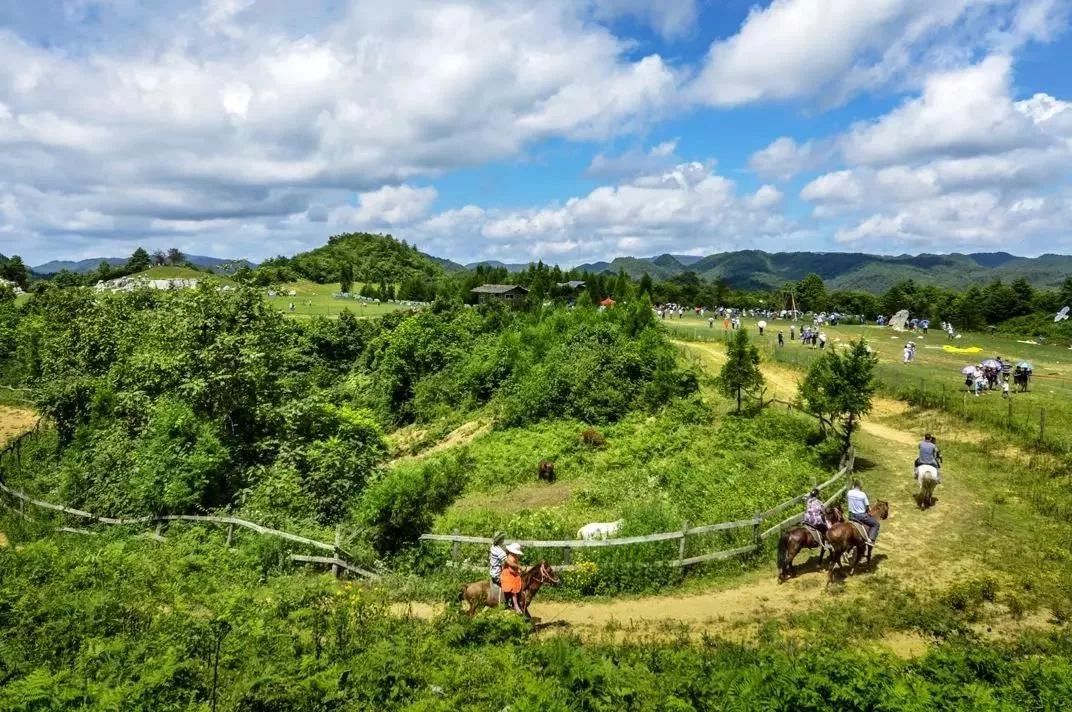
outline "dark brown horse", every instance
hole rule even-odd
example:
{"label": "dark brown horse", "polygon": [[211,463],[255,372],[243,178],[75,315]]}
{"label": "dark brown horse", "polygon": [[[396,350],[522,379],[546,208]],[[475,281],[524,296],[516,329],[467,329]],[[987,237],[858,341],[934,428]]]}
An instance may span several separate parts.
{"label": "dark brown horse", "polygon": [[[793,559],[802,549],[819,547],[819,564],[822,564],[825,549],[820,544],[804,526],[798,526],[786,530],[779,539],[778,552],[779,582],[794,576]],[[839,507],[829,507],[826,511],[826,518],[830,525],[845,521]]]}
{"label": "dark brown horse", "polygon": [[[561,582],[552,568],[546,561],[542,561],[521,574],[522,590],[519,595],[519,601],[522,612],[531,619],[528,609],[533,598],[544,583],[555,587]],[[473,616],[480,608],[485,606],[493,608],[499,605],[498,601],[491,598],[491,588],[489,579],[464,585],[461,589],[459,600],[467,603],[469,607],[467,612],[469,616]]]}
{"label": "dark brown horse", "polygon": [[[829,580],[833,580],[834,569],[841,566],[843,557],[850,549],[855,551],[849,573],[853,575],[855,567],[866,554],[866,562],[871,561],[872,548],[867,545],[866,537],[861,534],[853,522],[843,522],[830,527],[827,534],[827,539],[833,549],[830,568]],[[875,504],[868,507],[868,514],[882,520],[886,520],[889,515],[889,505],[887,501],[878,500]]]}

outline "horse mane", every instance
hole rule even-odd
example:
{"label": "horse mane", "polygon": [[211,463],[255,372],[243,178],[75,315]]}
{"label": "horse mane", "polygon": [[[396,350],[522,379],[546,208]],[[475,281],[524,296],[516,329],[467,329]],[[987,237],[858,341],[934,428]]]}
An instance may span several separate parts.
{"label": "horse mane", "polygon": [[532,578],[535,574],[546,562],[542,560],[526,570],[522,572],[521,576],[523,587],[527,587]]}

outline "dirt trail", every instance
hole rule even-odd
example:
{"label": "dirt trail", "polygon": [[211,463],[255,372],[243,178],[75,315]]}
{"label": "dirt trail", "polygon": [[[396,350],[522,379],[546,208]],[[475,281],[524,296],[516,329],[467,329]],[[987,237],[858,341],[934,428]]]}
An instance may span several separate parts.
{"label": "dirt trail", "polygon": [[[972,559],[958,558],[955,538],[948,533],[957,529],[957,520],[980,516],[971,506],[921,513],[916,509],[913,497],[915,486],[908,471],[915,456],[919,435],[874,420],[906,412],[906,406],[898,401],[876,398],[874,413],[862,425],[860,477],[881,484],[880,494],[870,487],[873,497],[891,501],[891,517],[883,523],[874,569],[864,568],[923,588],[944,587],[977,564]],[[691,629],[729,634],[749,632],[756,621],[782,617],[831,600],[825,572],[817,571],[815,560],[802,553],[797,559],[798,577],[780,584],[769,567],[728,583],[726,588],[698,593],[596,601],[586,603],[537,601],[532,612],[546,622],[552,621],[582,632],[604,630],[609,623],[643,629],[671,623],[687,625]],[[795,396],[798,373],[766,362],[762,367],[769,391],[786,400]],[[724,351],[716,345],[680,343],[716,365],[724,360]],[[868,575],[848,578],[835,589],[840,593],[867,595]],[[940,490],[941,497],[951,501],[965,502],[972,499],[960,484],[952,480]],[[423,609],[415,606],[414,612],[420,615]]]}

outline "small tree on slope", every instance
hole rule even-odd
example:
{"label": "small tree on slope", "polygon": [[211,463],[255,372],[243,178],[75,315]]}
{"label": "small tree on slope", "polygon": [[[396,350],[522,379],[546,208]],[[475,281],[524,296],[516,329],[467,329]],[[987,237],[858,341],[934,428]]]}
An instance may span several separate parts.
{"label": "small tree on slope", "polygon": [[721,369],[717,381],[718,389],[728,397],[737,399],[737,412],[741,412],[742,395],[759,389],[765,382],[759,368],[760,356],[758,350],[752,343],[744,329],[739,329],[734,331],[727,347],[727,361]]}
{"label": "small tree on slope", "polygon": [[875,388],[875,369],[877,359],[862,338],[850,343],[847,348],[840,351],[832,348],[819,359],[812,363],[799,387],[799,397],[805,409],[818,417],[823,430],[830,427],[836,430],[840,423],[846,449],[851,443],[851,436],[862,416],[870,412]]}

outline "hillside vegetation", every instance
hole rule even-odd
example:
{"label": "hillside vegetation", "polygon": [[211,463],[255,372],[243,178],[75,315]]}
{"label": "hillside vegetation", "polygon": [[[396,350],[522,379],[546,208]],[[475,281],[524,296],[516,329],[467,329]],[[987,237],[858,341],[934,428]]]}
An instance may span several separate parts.
{"label": "hillside vegetation", "polygon": [[[383,533],[393,525],[379,517],[400,501],[425,489],[422,484],[385,476],[381,468],[388,454],[384,433],[402,424],[485,410],[503,428],[568,417],[594,424],[613,423],[635,412],[650,412],[696,391],[696,375],[678,363],[676,353],[652,319],[650,307],[601,313],[593,309],[552,309],[535,314],[512,313],[495,304],[479,310],[444,301],[418,312],[396,312],[377,320],[359,320],[346,311],[336,320],[289,321],[251,288],[222,292],[206,284],[197,290],[97,294],[88,289],[50,289],[34,296],[22,309],[5,309],[12,320],[0,335],[15,345],[2,364],[12,382],[34,389],[37,405],[53,426],[25,455],[21,486],[55,500],[106,515],[189,513],[227,507],[264,522],[289,521],[308,527],[348,520],[372,523],[369,542],[390,553],[408,542]],[[450,498],[427,506],[434,510],[449,505]]]}
{"label": "hillside vegetation", "polygon": [[707,281],[723,280],[736,290],[762,290],[779,289],[786,281],[799,281],[813,272],[823,278],[832,290],[861,290],[880,295],[901,281],[913,279],[922,284],[953,289],[962,289],[971,285],[999,280],[1012,281],[1022,278],[1035,287],[1059,287],[1072,270],[1072,256],[1046,255],[1035,258],[1017,257],[1004,253],[887,256],[856,253],[826,253],[804,252],[769,253],[757,249],[709,255],[699,259],[681,260],[669,254],[653,258],[620,257],[612,261],[580,265],[579,270],[599,273],[624,271],[635,280],[647,273],[654,279],[665,280],[691,271]]}
{"label": "hillside vegetation", "polygon": [[364,233],[350,233],[330,237],[327,245],[289,257],[279,257],[263,262],[258,271],[271,276],[275,282],[289,282],[302,278],[321,283],[338,283],[342,279],[344,265],[352,268],[352,280],[358,282],[399,284],[412,281],[435,282],[446,276],[446,270],[439,262],[405,243],[388,236]]}

